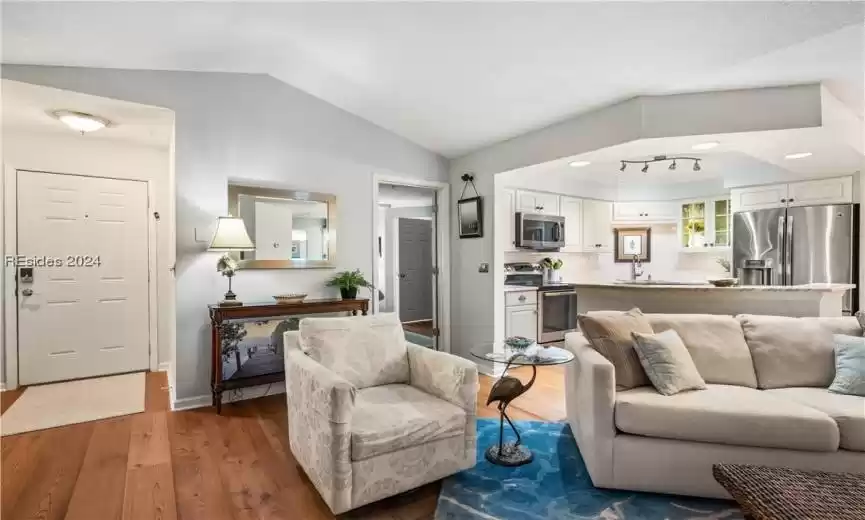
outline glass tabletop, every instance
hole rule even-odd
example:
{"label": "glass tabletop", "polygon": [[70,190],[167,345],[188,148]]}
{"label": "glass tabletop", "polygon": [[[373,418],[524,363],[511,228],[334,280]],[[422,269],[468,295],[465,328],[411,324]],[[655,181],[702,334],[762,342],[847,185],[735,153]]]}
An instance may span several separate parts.
{"label": "glass tabletop", "polygon": [[570,351],[557,347],[545,347],[536,343],[524,349],[516,349],[502,343],[489,343],[470,349],[472,355],[480,359],[500,363],[509,363],[516,366],[545,366],[562,364],[572,361],[575,357]]}

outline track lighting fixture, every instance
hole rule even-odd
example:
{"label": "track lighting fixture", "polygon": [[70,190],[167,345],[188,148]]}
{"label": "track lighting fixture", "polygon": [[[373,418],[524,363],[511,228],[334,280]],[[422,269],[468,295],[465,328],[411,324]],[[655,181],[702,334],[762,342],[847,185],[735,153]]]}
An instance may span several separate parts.
{"label": "track lighting fixture", "polygon": [[666,161],[671,161],[671,163],[668,167],[668,169],[673,171],[677,169],[677,160],[687,160],[694,161],[693,170],[696,171],[700,171],[701,167],[700,162],[702,159],[695,157],[679,156],[681,157],[668,157],[664,155],[660,155],[648,160],[621,160],[620,172],[624,172],[626,169],[628,164],[636,164],[643,163],[644,166],[640,169],[643,173],[647,173],[649,168],[650,163]]}

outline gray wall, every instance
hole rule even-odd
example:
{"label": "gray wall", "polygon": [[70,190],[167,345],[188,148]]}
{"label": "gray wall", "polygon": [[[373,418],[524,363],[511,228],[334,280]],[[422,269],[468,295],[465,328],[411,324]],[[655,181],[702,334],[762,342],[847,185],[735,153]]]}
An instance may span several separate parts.
{"label": "gray wall", "polygon": [[[210,336],[206,305],[219,301],[227,285],[215,270],[217,254],[204,252],[208,244],[194,241],[194,228],[212,228],[216,217],[227,213],[227,183],[229,179],[267,186],[287,187],[335,194],[338,198],[337,264],[340,269],[358,268],[371,277],[373,262],[372,218],[372,176],[377,173],[430,180],[447,179],[447,160],[394,134],[266,75],[147,71],[4,65],[1,74],[5,78],[169,108],[176,112],[175,155],[177,230],[177,327],[175,368],[176,378],[175,396],[180,400],[209,394],[210,362]],[[332,294],[322,283],[334,273],[329,270],[294,270],[290,271],[244,271],[237,274],[233,286],[240,300],[259,301],[281,292],[308,292],[311,296]]]}

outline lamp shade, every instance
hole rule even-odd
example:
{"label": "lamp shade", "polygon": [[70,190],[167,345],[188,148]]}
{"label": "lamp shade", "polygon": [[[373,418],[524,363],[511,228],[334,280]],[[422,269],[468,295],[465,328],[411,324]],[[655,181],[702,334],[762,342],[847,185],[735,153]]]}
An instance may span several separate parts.
{"label": "lamp shade", "polygon": [[208,251],[248,251],[255,250],[255,246],[248,235],[245,225],[242,219],[237,217],[218,217],[217,226],[210,244]]}

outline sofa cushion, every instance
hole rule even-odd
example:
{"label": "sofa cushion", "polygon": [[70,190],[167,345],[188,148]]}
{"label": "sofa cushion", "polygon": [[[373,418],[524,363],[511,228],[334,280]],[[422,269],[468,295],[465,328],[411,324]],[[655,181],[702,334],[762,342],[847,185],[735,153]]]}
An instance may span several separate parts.
{"label": "sofa cushion", "polygon": [[393,383],[408,383],[410,374],[406,342],[401,324],[395,313],[382,313],[372,316],[305,318],[300,321],[300,347],[305,353],[325,367],[339,375],[359,389]]}
{"label": "sofa cushion", "polygon": [[757,380],[751,355],[740,324],[733,316],[700,314],[645,314],[655,333],[673,329],[678,333],[688,350],[700,374],[707,383],[736,385],[757,388]]}
{"label": "sofa cushion", "polygon": [[833,392],[865,397],[865,338],[835,334],[834,338],[835,346],[835,377],[829,389]]}
{"label": "sofa cushion", "polygon": [[833,334],[862,336],[861,328],[855,318],[799,318],[772,316],[740,315],[736,317],[741,323],[745,338],[752,355],[759,388],[808,387],[829,387],[834,377],[834,347]]}
{"label": "sofa cushion", "polygon": [[622,390],[651,384],[642,367],[634,348],[634,342],[632,336],[634,332],[649,334],[653,333],[651,326],[639,309],[633,309],[627,312],[615,311],[597,311],[578,316],[579,327],[585,338],[589,340],[593,348],[606,358],[614,365],[616,388]]}
{"label": "sofa cushion", "polygon": [[615,407],[615,425],[621,431],[632,434],[672,439],[733,445],[793,449],[812,451],[835,451],[839,445],[839,428],[828,415],[813,408],[758,390],[738,386],[709,384],[705,390],[664,396],[650,388],[639,388],[617,393]]}
{"label": "sofa cushion", "polygon": [[837,422],[840,432],[840,447],[847,450],[865,452],[865,397],[832,393],[828,389],[799,387],[767,390],[771,394],[782,398],[789,399],[824,412]]}
{"label": "sofa cushion", "polygon": [[425,393],[409,385],[395,384],[367,388],[357,392],[351,426],[351,459],[357,461],[437,440],[465,434],[467,414],[459,407]]}
{"label": "sofa cushion", "polygon": [[705,382],[699,373],[687,349],[678,334],[673,330],[667,330],[656,334],[643,334],[636,332],[632,334],[635,343],[634,348],[647,375],[655,388],[663,395],[673,395],[683,391],[705,389]]}

